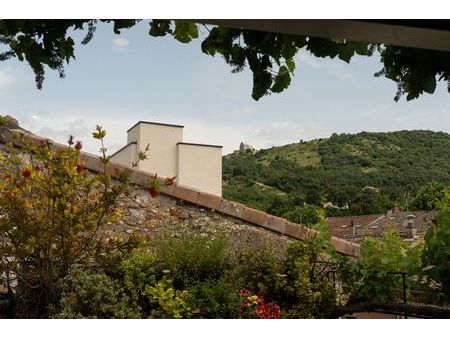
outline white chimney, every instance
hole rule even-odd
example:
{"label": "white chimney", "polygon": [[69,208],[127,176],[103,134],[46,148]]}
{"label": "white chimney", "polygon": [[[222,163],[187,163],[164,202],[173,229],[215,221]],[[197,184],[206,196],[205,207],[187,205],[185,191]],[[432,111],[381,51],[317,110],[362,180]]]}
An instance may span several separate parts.
{"label": "white chimney", "polygon": [[160,177],[177,177],[176,182],[183,185],[205,192],[216,195],[221,196],[222,192],[222,147],[214,145],[187,143],[183,142],[183,126],[168,124],[140,121],[127,131],[127,145],[112,155],[111,160],[128,166],[137,159],[137,152],[144,151],[149,143],[148,159],[140,161],[137,168],[141,170],[156,174]]}
{"label": "white chimney", "polygon": [[178,183],[184,185],[196,188],[201,191],[207,192],[211,194],[221,196],[222,194],[222,146],[178,142]]}

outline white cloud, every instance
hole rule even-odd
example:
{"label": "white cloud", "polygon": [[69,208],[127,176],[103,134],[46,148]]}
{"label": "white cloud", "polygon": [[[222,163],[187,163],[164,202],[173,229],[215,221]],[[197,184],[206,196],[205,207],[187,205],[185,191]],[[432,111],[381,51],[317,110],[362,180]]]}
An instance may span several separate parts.
{"label": "white cloud", "polygon": [[117,39],[112,39],[112,41],[113,49],[117,51],[123,51],[127,50],[128,45],[129,47],[130,42],[129,40],[121,38],[115,38]]}
{"label": "white cloud", "polygon": [[310,121],[293,122],[295,121],[283,121],[265,124],[253,129],[245,140],[249,143],[258,148],[264,148],[276,145],[282,145],[297,142],[301,139],[304,140],[308,140],[321,137],[328,137],[333,132],[331,127],[326,122],[308,120]]}
{"label": "white cloud", "polygon": [[311,55],[309,52],[299,51],[298,55],[297,56],[297,60],[306,65],[312,68],[318,69],[322,69],[324,68],[324,64],[320,62],[319,62],[317,58],[312,56]]}
{"label": "white cloud", "polygon": [[5,89],[13,87],[18,84],[22,83],[23,79],[22,73],[16,70],[11,67],[7,66],[8,67],[2,67],[0,70],[0,89]]}
{"label": "white cloud", "polygon": [[107,130],[106,145],[110,154],[124,145],[126,141],[126,126],[131,126],[129,121],[125,118],[110,119],[105,117],[101,117],[97,114],[78,114],[71,111],[60,111],[57,113],[52,113],[44,112],[39,115],[33,114],[29,115],[17,116],[20,126],[39,136],[51,139],[59,143],[66,144],[69,135],[73,135],[76,140],[81,140],[83,144],[83,150],[89,152],[97,154],[100,147],[98,140],[93,139],[92,134],[97,124],[101,125]]}
{"label": "white cloud", "polygon": [[346,65],[343,61],[339,59],[321,58],[314,56],[309,52],[305,50],[300,50],[296,57],[297,62],[299,62],[311,68],[319,70],[339,78],[343,79],[347,79],[352,78],[352,74],[344,69]]}

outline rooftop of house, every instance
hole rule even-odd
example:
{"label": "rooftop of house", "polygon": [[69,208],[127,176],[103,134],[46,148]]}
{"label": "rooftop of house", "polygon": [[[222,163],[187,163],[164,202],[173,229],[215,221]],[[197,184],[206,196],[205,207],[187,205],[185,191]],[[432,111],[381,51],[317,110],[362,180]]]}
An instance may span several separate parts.
{"label": "rooftop of house", "polygon": [[137,126],[141,124],[146,124],[162,126],[173,127],[180,128],[184,128],[184,126],[183,125],[179,125],[163,123],[156,122],[144,121],[139,121],[136,123],[126,131],[128,132]]}
{"label": "rooftop of house", "polygon": [[[327,218],[328,229],[331,235],[353,242],[358,243],[366,236],[371,236],[377,238],[381,237],[387,229],[393,229],[403,240],[408,241],[414,240],[416,236],[425,233],[432,221],[433,212],[423,211],[401,211],[393,209],[384,214],[365,215],[338,217],[331,217]],[[415,230],[415,235],[411,237],[410,224],[407,219],[412,219],[412,225]]]}

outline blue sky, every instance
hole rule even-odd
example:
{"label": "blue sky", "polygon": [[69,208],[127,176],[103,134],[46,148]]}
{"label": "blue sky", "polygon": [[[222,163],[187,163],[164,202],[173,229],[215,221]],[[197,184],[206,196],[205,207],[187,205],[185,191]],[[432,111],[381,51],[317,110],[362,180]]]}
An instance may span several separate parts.
{"label": "blue sky", "polygon": [[218,144],[224,145],[223,153],[228,153],[236,149],[241,141],[262,148],[321,137],[327,137],[333,133],[354,133],[362,131],[388,131],[408,129],[425,129],[450,132],[450,98],[444,83],[440,83],[434,95],[423,95],[417,100],[407,102],[403,97],[399,103],[392,101],[397,87],[391,80],[372,77],[381,67],[378,58],[355,57],[350,64],[337,60],[315,58],[302,51],[297,55],[297,68],[290,88],[283,93],[264,97],[257,102],[251,98],[251,71],[234,74],[221,58],[204,55],[200,49],[201,38],[189,44],[182,44],[170,38],[153,38],[148,35],[148,23],[145,21],[119,35],[113,34],[111,25],[99,24],[93,40],[86,46],[79,45],[83,34],[76,34],[76,59],[66,67],[66,77],[60,80],[55,72],[48,70],[42,91],[36,89],[32,72],[27,64],[12,60],[0,63],[0,114],[14,115],[23,126],[36,134],[64,142],[69,134],[84,141],[86,151],[96,152],[99,147],[90,135],[97,123],[104,126],[108,133],[107,142],[110,152],[120,148],[126,142],[126,130],[139,120],[184,124],[184,141]]}

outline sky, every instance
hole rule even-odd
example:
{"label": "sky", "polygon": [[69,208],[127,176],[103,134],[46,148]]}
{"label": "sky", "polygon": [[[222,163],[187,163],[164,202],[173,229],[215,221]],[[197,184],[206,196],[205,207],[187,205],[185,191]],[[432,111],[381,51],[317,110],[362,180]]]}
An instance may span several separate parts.
{"label": "sky", "polygon": [[337,59],[333,60],[313,57],[301,50],[296,57],[297,67],[291,85],[285,92],[264,97],[257,101],[251,99],[252,79],[250,69],[232,75],[231,68],[218,56],[212,57],[201,52],[200,44],[207,31],[203,28],[198,39],[185,45],[169,37],[155,38],[148,35],[148,21],[142,21],[137,26],[118,35],[114,34],[110,24],[99,24],[93,40],[86,46],[79,44],[85,34],[74,33],[76,58],[66,68],[66,77],[61,80],[56,72],[48,70],[42,91],[36,89],[33,73],[27,63],[14,60],[0,62],[0,115],[9,114],[18,119],[21,126],[38,135],[64,143],[70,134],[83,141],[85,151],[98,153],[99,144],[90,136],[97,123],[107,130],[106,144],[110,154],[126,144],[126,130],[140,120],[184,125],[184,141],[223,145],[223,153],[227,154],[238,148],[241,141],[252,145],[258,149],[329,136],[333,133],[355,133],[363,131],[387,131],[421,129],[450,132],[450,99],[445,83],[440,82],[434,95],[423,94],[419,99],[407,102],[404,97],[396,104],[393,99],[397,85],[389,80],[372,76],[382,68],[378,57],[354,57],[349,64]]}

